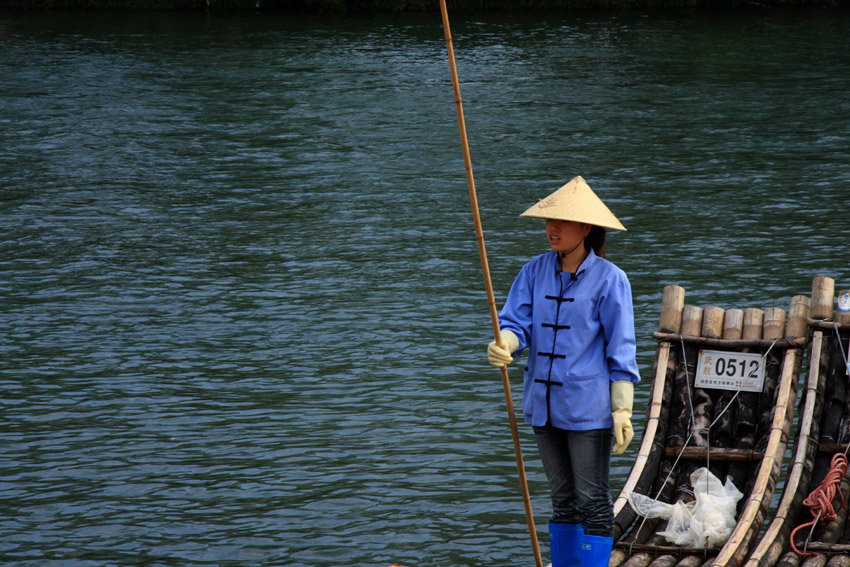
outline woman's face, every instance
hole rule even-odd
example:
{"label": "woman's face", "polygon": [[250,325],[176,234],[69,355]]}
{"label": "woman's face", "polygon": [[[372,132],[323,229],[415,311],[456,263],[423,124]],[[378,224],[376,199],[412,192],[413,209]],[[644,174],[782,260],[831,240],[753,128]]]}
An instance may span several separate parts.
{"label": "woman's face", "polygon": [[582,240],[586,237],[591,228],[590,224],[554,219],[547,219],[545,224],[547,237],[549,243],[553,251],[564,253],[569,253],[577,249]]}

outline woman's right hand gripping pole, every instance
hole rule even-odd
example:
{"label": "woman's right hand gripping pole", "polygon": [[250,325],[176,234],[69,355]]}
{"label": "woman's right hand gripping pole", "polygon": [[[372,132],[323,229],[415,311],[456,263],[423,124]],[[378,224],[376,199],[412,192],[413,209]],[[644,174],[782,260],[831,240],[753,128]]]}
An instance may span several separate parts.
{"label": "woman's right hand gripping pole", "polygon": [[511,330],[501,330],[500,332],[502,347],[498,346],[495,340],[489,344],[487,354],[489,363],[496,367],[500,367],[505,366],[513,360],[512,354],[519,348],[519,341],[516,335]]}

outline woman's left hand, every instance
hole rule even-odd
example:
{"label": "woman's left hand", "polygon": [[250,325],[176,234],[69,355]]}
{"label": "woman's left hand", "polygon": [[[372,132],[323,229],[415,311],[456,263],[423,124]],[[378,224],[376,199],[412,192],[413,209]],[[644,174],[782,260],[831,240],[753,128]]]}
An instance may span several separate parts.
{"label": "woman's left hand", "polygon": [[613,450],[618,454],[622,454],[626,449],[633,438],[634,432],[630,420],[632,413],[634,386],[632,382],[624,381],[619,381],[611,383],[612,416],[614,423],[613,431],[615,439]]}

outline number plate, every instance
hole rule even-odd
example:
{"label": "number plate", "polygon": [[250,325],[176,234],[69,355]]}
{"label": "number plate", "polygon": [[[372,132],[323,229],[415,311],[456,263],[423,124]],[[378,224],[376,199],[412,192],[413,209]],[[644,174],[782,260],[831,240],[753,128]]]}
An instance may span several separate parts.
{"label": "number plate", "polygon": [[701,350],[700,353],[695,382],[696,387],[746,391],[751,392],[761,392],[763,388],[764,376],[764,367],[762,355],[757,353],[748,353]]}

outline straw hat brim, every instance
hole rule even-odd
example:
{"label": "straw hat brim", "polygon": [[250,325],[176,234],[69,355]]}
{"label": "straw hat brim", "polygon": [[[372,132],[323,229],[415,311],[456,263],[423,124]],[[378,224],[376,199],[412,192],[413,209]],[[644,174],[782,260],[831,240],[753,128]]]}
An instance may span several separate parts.
{"label": "straw hat brim", "polygon": [[557,190],[522,213],[521,216],[535,218],[567,220],[591,224],[610,229],[623,231],[627,230],[624,226],[593,191],[581,176],[577,176]]}

